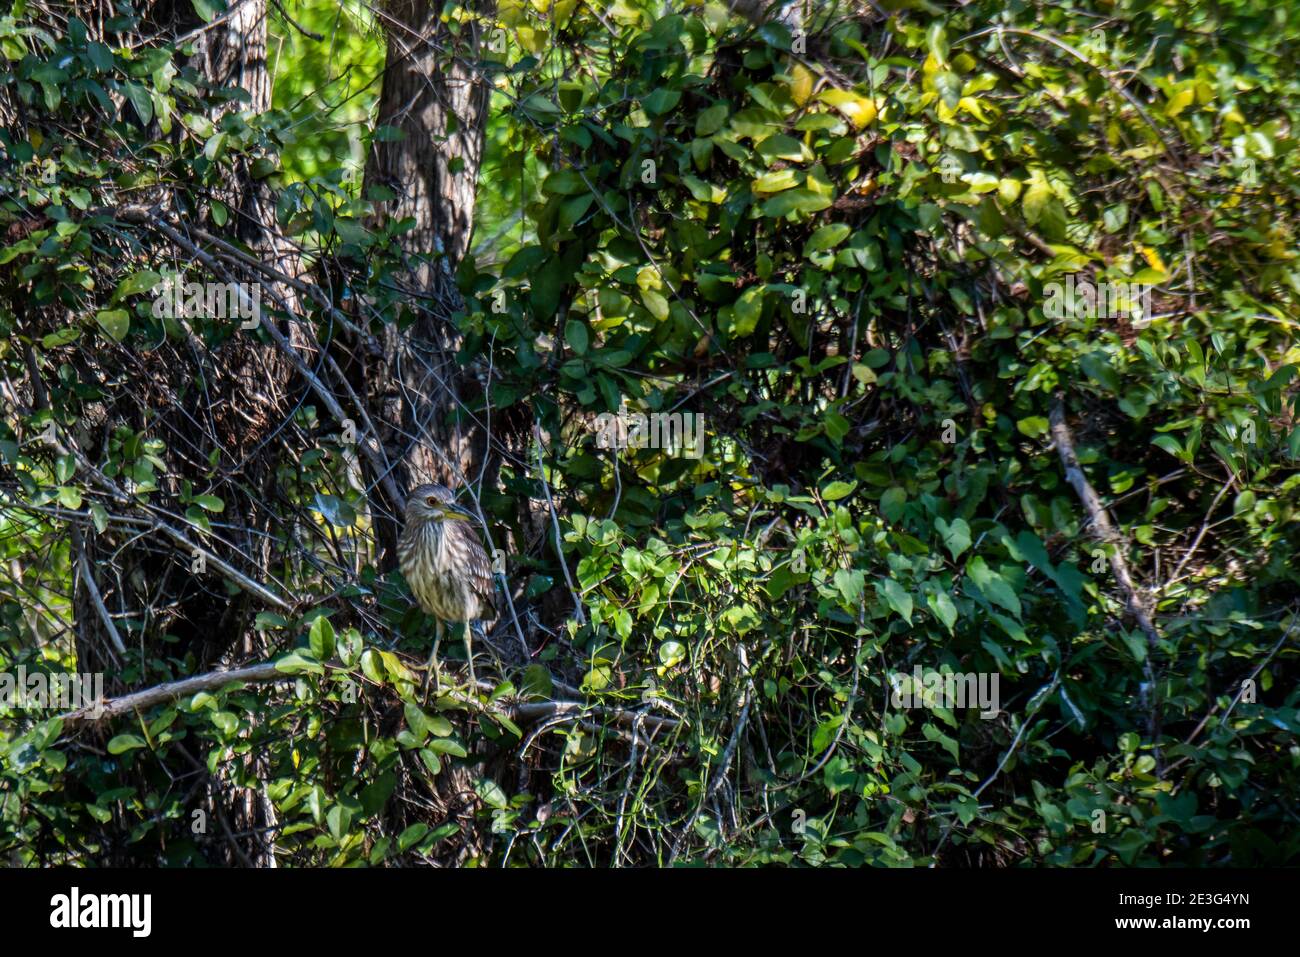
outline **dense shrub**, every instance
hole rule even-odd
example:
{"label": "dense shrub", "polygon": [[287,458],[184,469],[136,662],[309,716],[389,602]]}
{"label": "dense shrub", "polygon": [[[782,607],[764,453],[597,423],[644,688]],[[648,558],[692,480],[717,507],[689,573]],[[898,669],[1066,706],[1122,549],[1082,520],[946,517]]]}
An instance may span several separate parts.
{"label": "dense shrub", "polygon": [[[77,534],[99,541],[104,562],[146,536],[155,563],[120,567],[112,607],[126,645],[120,692],[205,671],[211,623],[247,623],[224,637],[225,664],[279,658],[289,681],[217,688],[117,720],[99,738],[81,723],[0,710],[0,845],[21,863],[219,861],[248,843],[216,823],[195,834],[194,811],[261,801],[255,824],[285,864],[379,863],[474,857],[488,864],[792,863],[914,865],[1294,863],[1300,766],[1296,685],[1298,36],[1294,9],[1258,1],[888,4],[890,14],[832,9],[793,26],[738,18],[720,4],[502,2],[478,63],[495,88],[474,256],[463,261],[460,362],[486,385],[471,411],[524,438],[478,497],[495,541],[507,544],[512,615],[494,633],[504,650],[486,705],[453,694],[422,704],[418,670],[431,637],[376,547],[372,493],[333,412],[295,368],[279,416],[246,422],[235,409],[263,372],[268,330],[153,315],[150,289],[183,262],[187,276],[226,279],[128,207],[156,207],[164,220],[240,242],[221,189],[249,175],[272,193],[276,224],[324,292],[265,310],[349,409],[327,359],[343,361],[353,323],[363,334],[403,329],[420,304],[394,293],[401,222],[375,228],[368,196],[292,105],[325,82],[299,34],[276,68],[276,109],[254,114],[185,64],[186,50],[124,15],[93,35],[82,20],[47,16],[33,3],[0,20],[0,662],[8,669],[78,671]],[[597,417],[629,411],[703,415],[704,451],[599,447]],[[898,707],[890,693],[914,670],[997,676],[997,712]],[[168,590],[195,589],[190,543],[254,575],[279,605],[209,569],[208,623],[167,619]],[[1142,311],[1058,307],[1066,284],[1136,284],[1151,288]],[[465,818],[449,817],[426,798],[430,778],[466,770],[478,798]],[[1105,536],[1068,479],[1065,440],[1116,527]],[[213,412],[183,449],[162,424],[179,407]],[[372,64],[374,33],[354,24],[346,51]],[[585,716],[545,711],[545,701],[579,699]]]}

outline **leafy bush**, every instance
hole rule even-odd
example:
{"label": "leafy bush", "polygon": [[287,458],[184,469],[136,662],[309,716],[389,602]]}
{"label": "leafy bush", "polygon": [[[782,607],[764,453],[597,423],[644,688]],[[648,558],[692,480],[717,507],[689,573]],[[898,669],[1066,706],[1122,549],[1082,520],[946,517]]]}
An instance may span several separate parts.
{"label": "leafy bush", "polygon": [[[121,572],[122,691],[204,671],[205,629],[220,621],[228,661],[277,660],[286,682],[215,687],[116,721],[100,742],[73,723],[11,711],[0,732],[0,845],[23,863],[249,861],[255,851],[295,864],[375,864],[435,859],[505,864],[1241,865],[1295,862],[1300,716],[1295,681],[1297,502],[1297,79],[1286,58],[1255,41],[1296,39],[1295,11],[1265,3],[910,4],[889,15],[832,9],[802,24],[737,18],[718,2],[685,7],[621,0],[602,13],[563,1],[498,4],[505,49],[480,60],[495,89],[478,230],[501,240],[459,266],[461,363],[488,384],[470,411],[523,437],[478,495],[494,539],[508,542],[514,610],[495,631],[499,648],[523,638],[531,658],[503,664],[491,695],[421,698],[418,670],[430,632],[376,543],[379,510],[333,412],[296,369],[282,420],[205,422],[187,449],[168,409],[237,407],[275,343],[222,318],[156,319],[148,293],[178,254],[174,241],[123,209],[162,196],[206,231],[237,241],[220,190],[247,174],[272,190],[277,228],[305,248],[315,295],[267,307],[278,323],[294,322],[342,406],[351,328],[376,337],[406,329],[416,304],[394,292],[403,222],[373,225],[374,195],[301,150],[301,116],[231,108],[164,35],[116,48],[19,9],[0,23],[5,88],[18,107],[1,132],[0,358],[11,386],[0,436],[3,545],[13,575],[0,585],[0,658],[8,669],[84,670],[69,634],[94,614],[72,600],[81,528]],[[702,415],[703,456],[662,448],[600,448],[596,417],[620,411]],[[915,670],[997,678],[995,711],[890,705]],[[1151,287],[1144,312],[1055,308],[1066,281]],[[240,570],[257,557],[271,601],[224,575],[162,581],[200,545]],[[1117,529],[1109,541],[1067,474],[1068,444]],[[467,772],[477,800],[454,814],[438,804],[430,780]],[[256,842],[220,821],[196,834],[195,819],[238,800],[249,802]],[[209,621],[168,619],[166,598],[211,592]],[[300,41],[275,80],[316,90],[323,81],[294,72],[313,47]],[[145,534],[155,553],[124,561]]]}

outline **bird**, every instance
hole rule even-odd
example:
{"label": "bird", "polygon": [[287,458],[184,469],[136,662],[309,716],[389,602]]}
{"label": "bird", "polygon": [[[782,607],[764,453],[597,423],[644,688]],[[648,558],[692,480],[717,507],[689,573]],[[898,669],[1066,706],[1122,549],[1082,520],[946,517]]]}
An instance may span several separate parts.
{"label": "bird", "polygon": [[473,516],[455,503],[453,491],[440,484],[421,484],[411,493],[406,504],[403,529],[398,542],[398,557],[401,570],[420,608],[435,618],[435,640],[426,670],[425,691],[427,696],[430,675],[437,675],[437,654],[445,623],[464,623],[464,637],[472,690],[476,687],[471,646],[471,623],[477,620],[496,618],[496,609],[491,562],[473,526]]}

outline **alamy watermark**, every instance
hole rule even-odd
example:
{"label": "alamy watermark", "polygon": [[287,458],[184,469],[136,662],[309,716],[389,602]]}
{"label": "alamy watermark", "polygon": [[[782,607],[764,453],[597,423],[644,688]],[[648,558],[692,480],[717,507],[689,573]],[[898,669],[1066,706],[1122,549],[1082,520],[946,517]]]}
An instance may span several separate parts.
{"label": "alamy watermark", "polygon": [[156,318],[192,318],[202,316],[220,319],[239,319],[241,329],[255,329],[261,320],[261,287],[259,283],[237,282],[186,282],[182,272],[164,278],[156,287],[152,315]]}
{"label": "alamy watermark", "polygon": [[79,886],[72,886],[69,893],[53,895],[50,900],[51,911],[49,921],[51,928],[62,929],[91,928],[96,929],[112,928],[129,929],[135,938],[149,937],[151,932],[152,895],[147,893],[81,893]]}
{"label": "alamy watermark", "polygon": [[914,666],[911,675],[900,672],[890,674],[892,690],[890,700],[893,707],[903,709],[943,707],[949,709],[978,708],[982,719],[991,719],[999,713],[999,673],[961,673],[926,671],[918,664]]}
{"label": "alamy watermark", "polygon": [[1135,326],[1141,327],[1149,323],[1153,316],[1151,304],[1152,285],[1138,283],[1101,281],[1096,283],[1074,274],[1067,274],[1064,283],[1053,281],[1045,284],[1044,289],[1047,297],[1042,308],[1046,317],[1055,320],[1069,317],[1086,319],[1105,318],[1111,319],[1126,318]]}
{"label": "alamy watermark", "polygon": [[104,697],[104,677],[102,673],[80,674],[28,672],[25,666],[19,666],[15,672],[0,672],[0,707],[19,710],[42,709],[69,711],[101,705]]}
{"label": "alamy watermark", "polygon": [[602,449],[660,449],[692,459],[700,459],[704,451],[704,416],[698,413],[656,412],[648,414],[628,411],[626,400],[621,400],[618,413],[605,412],[595,416],[596,446]]}

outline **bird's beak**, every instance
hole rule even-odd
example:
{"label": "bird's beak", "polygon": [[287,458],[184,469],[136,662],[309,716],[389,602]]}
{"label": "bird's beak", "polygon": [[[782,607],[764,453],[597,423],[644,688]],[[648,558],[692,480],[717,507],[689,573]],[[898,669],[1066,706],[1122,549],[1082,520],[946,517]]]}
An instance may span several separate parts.
{"label": "bird's beak", "polygon": [[473,517],[467,513],[458,506],[448,506],[443,509],[443,520],[462,521],[468,522],[473,521]]}

